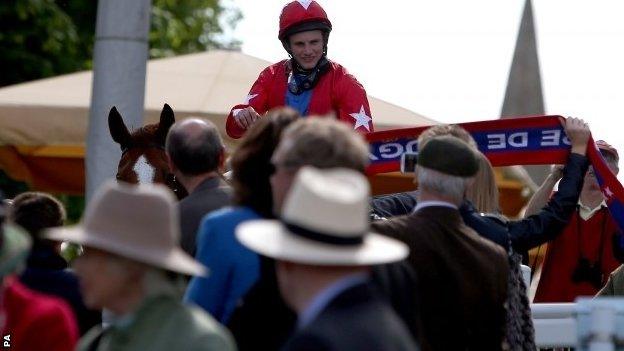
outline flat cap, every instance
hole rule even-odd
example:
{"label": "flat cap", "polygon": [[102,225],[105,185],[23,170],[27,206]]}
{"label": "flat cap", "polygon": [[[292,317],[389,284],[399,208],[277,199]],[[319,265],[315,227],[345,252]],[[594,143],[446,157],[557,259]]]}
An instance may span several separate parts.
{"label": "flat cap", "polygon": [[475,153],[468,144],[455,137],[445,135],[432,138],[419,150],[418,157],[418,165],[430,169],[449,175],[463,177],[472,177],[478,172],[479,164]]}

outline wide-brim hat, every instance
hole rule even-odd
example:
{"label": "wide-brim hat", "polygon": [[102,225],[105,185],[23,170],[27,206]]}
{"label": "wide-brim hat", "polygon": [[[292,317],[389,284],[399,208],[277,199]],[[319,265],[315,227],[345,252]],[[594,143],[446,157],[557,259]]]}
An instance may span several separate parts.
{"label": "wide-brim hat", "polygon": [[87,207],[83,221],[78,225],[70,227],[61,227],[50,229],[44,232],[43,237],[55,240],[64,240],[95,248],[156,267],[190,275],[206,275],[206,268],[187,254],[179,247],[180,229],[178,213],[173,195],[169,189],[162,185],[156,184],[133,185],[109,181],[101,187]]}
{"label": "wide-brim hat", "polygon": [[312,265],[365,266],[392,262],[404,259],[409,253],[408,247],[402,242],[371,232],[369,221],[369,184],[363,175],[352,170],[344,169],[321,170],[310,167],[300,169],[285,200],[281,220],[256,220],[243,223],[236,228],[236,236],[241,243],[257,253],[280,260]]}
{"label": "wide-brim hat", "polygon": [[16,272],[20,266],[24,263],[29,253],[32,242],[27,233],[19,227],[7,224],[4,224],[0,230],[0,278]]}

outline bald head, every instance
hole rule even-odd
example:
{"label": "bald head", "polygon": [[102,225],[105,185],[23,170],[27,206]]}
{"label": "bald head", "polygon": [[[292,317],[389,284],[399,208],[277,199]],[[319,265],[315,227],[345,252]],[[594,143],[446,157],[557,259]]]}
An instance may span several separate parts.
{"label": "bald head", "polygon": [[170,158],[172,163],[185,175],[192,176],[210,172],[217,170],[224,148],[219,132],[215,125],[211,122],[193,118],[177,122],[170,128],[166,141],[166,151]]}

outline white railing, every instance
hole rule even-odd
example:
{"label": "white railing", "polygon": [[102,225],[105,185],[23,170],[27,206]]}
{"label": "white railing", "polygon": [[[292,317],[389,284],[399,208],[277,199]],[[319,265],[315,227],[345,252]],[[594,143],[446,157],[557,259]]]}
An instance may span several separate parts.
{"label": "white railing", "polygon": [[574,347],[580,351],[603,351],[624,350],[624,298],[579,298],[576,303],[531,304],[537,346],[541,348],[552,347]]}

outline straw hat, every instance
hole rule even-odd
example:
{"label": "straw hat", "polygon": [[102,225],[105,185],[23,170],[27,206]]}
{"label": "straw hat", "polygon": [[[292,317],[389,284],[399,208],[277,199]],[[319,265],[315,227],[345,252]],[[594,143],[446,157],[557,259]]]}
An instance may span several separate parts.
{"label": "straw hat", "polygon": [[69,241],[99,249],[140,262],[172,271],[192,275],[206,275],[206,268],[183,251],[179,246],[180,230],[179,219],[174,198],[170,190],[161,185],[153,184],[130,185],[109,181],[101,187],[87,207],[82,223],[72,227],[60,227],[47,230],[43,236],[48,239]]}
{"label": "straw hat", "polygon": [[399,241],[380,235],[369,232],[369,202],[370,190],[366,178],[358,172],[346,169],[321,170],[310,167],[305,167],[299,170],[285,201],[281,220],[260,220],[244,222],[236,228],[236,237],[247,247],[263,255],[281,260],[313,265],[331,265],[358,266],[380,264],[404,259],[409,253],[407,246]]}

